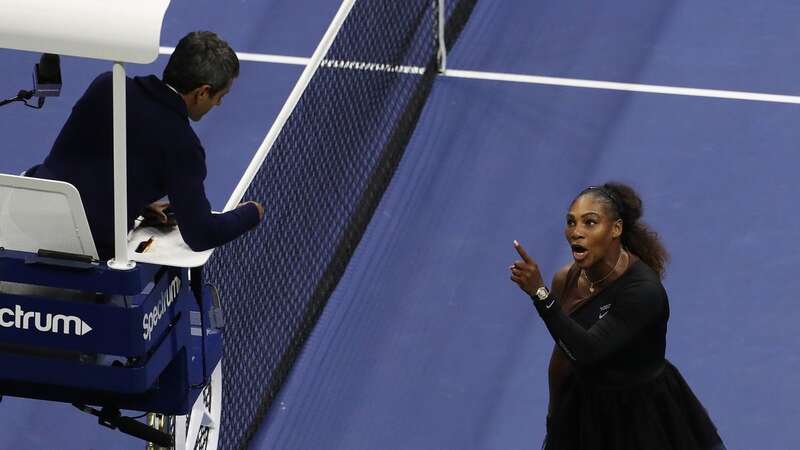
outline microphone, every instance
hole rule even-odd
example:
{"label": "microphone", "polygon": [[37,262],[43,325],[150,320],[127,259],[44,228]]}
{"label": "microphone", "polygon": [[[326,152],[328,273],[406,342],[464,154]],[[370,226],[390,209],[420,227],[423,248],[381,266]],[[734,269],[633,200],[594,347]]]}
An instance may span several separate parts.
{"label": "microphone", "polygon": [[60,65],[60,56],[55,54],[45,53],[41,56],[39,63],[35,65],[33,74],[34,88],[34,95],[40,98],[40,102],[43,101],[43,97],[52,97],[59,96],[62,84]]}
{"label": "microphone", "polygon": [[[22,102],[27,106],[36,109],[41,109],[45,102],[46,97],[54,97],[60,95],[62,84],[60,65],[60,58],[58,54],[43,53],[39,63],[34,66],[33,75],[33,90],[20,90],[16,97],[0,100],[0,107],[15,102]],[[38,99],[36,105],[31,104],[27,101],[36,96]]]}

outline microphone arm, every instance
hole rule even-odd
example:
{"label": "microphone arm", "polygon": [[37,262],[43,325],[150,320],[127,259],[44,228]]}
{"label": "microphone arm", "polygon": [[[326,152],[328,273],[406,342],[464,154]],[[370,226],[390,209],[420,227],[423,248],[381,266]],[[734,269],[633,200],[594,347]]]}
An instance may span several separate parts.
{"label": "microphone arm", "polygon": [[73,403],[74,406],[84,412],[98,417],[98,423],[103,426],[113,429],[117,429],[121,432],[166,448],[172,448],[175,444],[174,439],[172,435],[154,428],[136,420],[132,417],[122,416],[117,408],[103,407],[101,411],[82,404]]}

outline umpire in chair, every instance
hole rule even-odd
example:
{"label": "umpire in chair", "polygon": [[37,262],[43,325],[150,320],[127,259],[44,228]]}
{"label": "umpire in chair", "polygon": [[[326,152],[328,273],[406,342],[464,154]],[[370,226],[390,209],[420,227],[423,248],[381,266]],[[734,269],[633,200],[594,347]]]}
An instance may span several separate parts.
{"label": "umpire in chair", "polygon": [[[248,201],[223,214],[213,214],[204,189],[204,182],[207,172],[204,149],[188,120],[199,121],[213,108],[220,105],[239,73],[239,62],[235,53],[227,43],[214,33],[206,31],[191,32],[181,39],[170,58],[161,79],[154,75],[126,79],[127,125],[127,171],[132,188],[128,190],[128,230],[133,228],[135,219],[141,215],[158,223],[170,225],[172,212],[186,244],[194,251],[202,251],[225,244],[258,225],[264,216],[264,207],[255,201]],[[107,260],[114,256],[112,83],[111,72],[98,75],[75,105],[44,162],[28,170],[26,176],[64,181],[73,185],[79,190],[100,259]],[[159,201],[166,196],[170,202]]]}

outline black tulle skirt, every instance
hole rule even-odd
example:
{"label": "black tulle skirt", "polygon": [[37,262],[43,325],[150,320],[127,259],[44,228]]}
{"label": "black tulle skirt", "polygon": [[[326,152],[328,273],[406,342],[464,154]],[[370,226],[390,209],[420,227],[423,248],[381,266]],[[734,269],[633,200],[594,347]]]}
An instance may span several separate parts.
{"label": "black tulle skirt", "polygon": [[543,448],[547,450],[721,450],[725,448],[711,419],[676,368],[667,362],[656,374],[645,381],[622,386],[611,386],[599,384],[574,376],[567,380],[559,406],[553,416],[548,421],[548,432]]}

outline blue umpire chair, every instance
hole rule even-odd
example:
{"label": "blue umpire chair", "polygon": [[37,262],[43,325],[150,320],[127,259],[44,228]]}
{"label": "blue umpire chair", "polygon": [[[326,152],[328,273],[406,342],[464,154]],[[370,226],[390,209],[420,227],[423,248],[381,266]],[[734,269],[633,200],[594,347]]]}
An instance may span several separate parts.
{"label": "blue umpire chair", "polygon": [[[175,441],[175,434],[209,434],[219,422],[219,404],[213,404],[212,374],[219,368],[222,347],[221,336],[222,322],[221,305],[214,289],[202,283],[201,270],[144,263],[125,271],[115,270],[99,262],[77,189],[67,183],[0,174],[0,367],[0,394],[71,403],[99,418],[99,422],[166,448],[181,448]],[[121,415],[121,409],[153,413],[149,425]],[[191,423],[176,431],[173,416],[186,416],[194,413],[197,425],[193,431]]]}
{"label": "blue umpire chair", "polygon": [[[46,53],[34,70],[34,91],[23,91],[0,105],[21,102],[40,109],[46,98],[60,94],[61,70],[52,71],[59,54],[113,61],[115,258],[100,262],[76,187],[63,182],[0,174],[0,368],[0,395],[69,403],[96,417],[101,424],[147,440],[149,449],[217,449],[221,408],[222,309],[217,291],[203,282],[201,268],[211,253],[192,253],[182,241],[179,230],[140,229],[127,233],[125,79],[124,63],[150,63],[158,57],[161,27],[170,0],[140,2],[81,0],[0,0],[0,17],[14,17],[0,22],[0,48]],[[146,422],[122,414],[126,409],[146,413]],[[27,102],[36,95],[39,106]]]}

